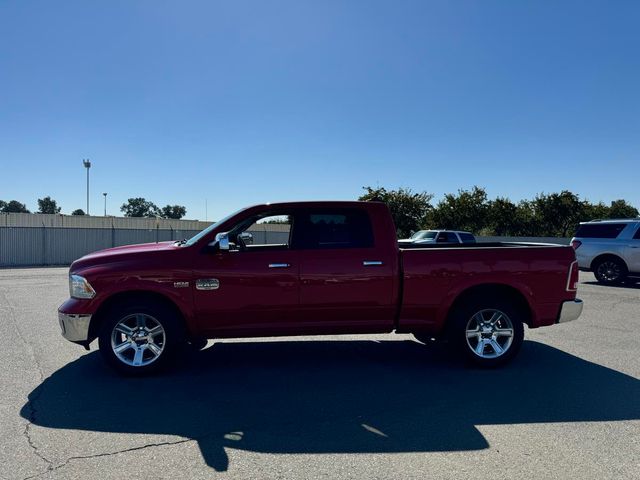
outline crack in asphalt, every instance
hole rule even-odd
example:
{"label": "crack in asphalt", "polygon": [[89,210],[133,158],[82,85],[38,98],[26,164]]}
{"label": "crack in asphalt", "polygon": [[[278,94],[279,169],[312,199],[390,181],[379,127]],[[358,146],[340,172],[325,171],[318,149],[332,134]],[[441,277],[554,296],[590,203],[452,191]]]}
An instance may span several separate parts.
{"label": "crack in asphalt", "polygon": [[[15,319],[15,311],[8,298],[3,288],[0,288],[0,294],[3,300],[3,304],[7,306],[9,321],[13,326],[20,341],[23,345],[25,350],[30,358],[38,374],[40,386],[45,379],[45,375],[36,357],[34,350],[23,335]],[[31,427],[35,420],[37,411],[35,405],[35,403],[41,394],[41,388],[34,397],[27,401],[26,406],[29,412],[28,420],[23,431],[23,435],[33,453],[41,460],[47,464],[47,471],[51,470],[53,463],[40,452],[31,435]]]}
{"label": "crack in asphalt", "polygon": [[144,450],[144,449],[157,447],[174,445],[197,441],[199,440],[190,438],[188,439],[184,439],[171,442],[166,442],[152,443],[139,446],[111,452],[107,452],[81,456],[72,456],[68,458],[63,462],[55,466],[51,461],[48,469],[37,474],[26,477],[22,480],[30,480],[65,467],[71,462],[75,460],[83,460],[117,455],[134,451]]}

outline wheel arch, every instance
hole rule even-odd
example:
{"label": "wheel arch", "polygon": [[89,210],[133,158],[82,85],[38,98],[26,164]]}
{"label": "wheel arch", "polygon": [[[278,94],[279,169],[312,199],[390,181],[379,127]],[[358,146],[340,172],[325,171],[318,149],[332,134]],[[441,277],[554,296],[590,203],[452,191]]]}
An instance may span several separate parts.
{"label": "wheel arch", "polygon": [[612,253],[606,252],[608,253],[602,253],[597,256],[591,261],[590,266],[591,271],[594,271],[596,264],[606,259],[612,259],[620,261],[624,267],[627,272],[629,271],[628,266],[624,259],[619,255]]}
{"label": "wheel arch", "polygon": [[171,310],[179,321],[185,333],[189,334],[187,323],[184,314],[176,303],[167,296],[157,292],[145,290],[130,290],[121,292],[115,293],[103,301],[93,315],[91,321],[89,328],[89,342],[97,338],[104,320],[108,312],[117,305],[125,305],[135,301],[153,303],[162,305]]}
{"label": "wheel arch", "polygon": [[509,285],[497,283],[486,283],[484,284],[478,284],[467,288],[458,294],[451,304],[448,310],[445,323],[445,329],[449,326],[453,314],[460,305],[477,298],[495,297],[504,298],[511,300],[515,303],[516,307],[522,311],[524,315],[522,321],[531,328],[533,321],[533,310],[525,295],[517,288]]}

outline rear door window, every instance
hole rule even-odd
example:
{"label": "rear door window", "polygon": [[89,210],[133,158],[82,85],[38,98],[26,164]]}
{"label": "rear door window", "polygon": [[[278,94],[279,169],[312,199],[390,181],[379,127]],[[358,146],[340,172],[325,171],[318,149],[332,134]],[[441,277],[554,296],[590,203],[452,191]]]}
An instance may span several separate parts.
{"label": "rear door window", "polygon": [[624,223],[602,223],[600,224],[584,224],[579,227],[575,236],[583,238],[603,238],[610,239],[617,238],[621,231],[628,225]]}
{"label": "rear door window", "polygon": [[324,209],[322,210],[312,210],[300,213],[296,218],[296,225],[293,236],[293,247],[300,249],[322,249],[367,248],[374,246],[373,232],[370,219],[366,211],[359,209]]}

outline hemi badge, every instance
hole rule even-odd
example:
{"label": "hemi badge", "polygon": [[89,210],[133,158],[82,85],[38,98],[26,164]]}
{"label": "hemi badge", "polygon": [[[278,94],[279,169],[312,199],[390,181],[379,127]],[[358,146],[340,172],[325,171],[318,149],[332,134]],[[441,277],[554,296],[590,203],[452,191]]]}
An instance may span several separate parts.
{"label": "hemi badge", "polygon": [[176,288],[185,288],[189,286],[189,282],[187,281],[177,281],[179,282],[174,282],[173,286]]}

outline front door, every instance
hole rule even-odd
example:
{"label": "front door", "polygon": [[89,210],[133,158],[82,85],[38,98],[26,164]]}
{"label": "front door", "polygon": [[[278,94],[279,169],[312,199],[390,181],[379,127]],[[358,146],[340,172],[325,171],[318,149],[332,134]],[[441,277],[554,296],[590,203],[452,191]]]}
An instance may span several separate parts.
{"label": "front door", "polygon": [[202,252],[194,272],[194,298],[197,315],[201,330],[212,336],[259,336],[274,333],[290,324],[297,311],[299,299],[299,265],[297,252],[290,249],[291,215],[270,215],[247,221],[230,231],[231,248],[227,251]]}

